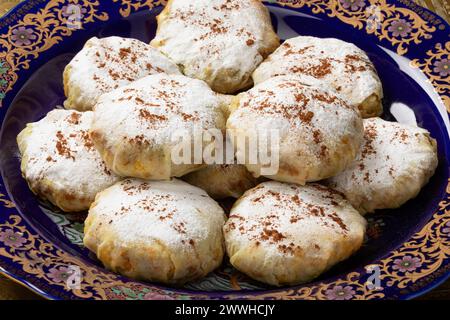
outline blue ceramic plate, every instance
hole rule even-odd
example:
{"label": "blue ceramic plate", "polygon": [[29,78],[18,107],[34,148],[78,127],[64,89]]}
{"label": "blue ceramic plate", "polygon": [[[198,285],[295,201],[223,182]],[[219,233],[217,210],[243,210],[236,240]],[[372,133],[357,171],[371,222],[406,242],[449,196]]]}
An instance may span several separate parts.
{"label": "blue ceramic plate", "polygon": [[[50,110],[63,103],[62,70],[89,37],[117,35],[136,38],[148,42],[153,38],[156,27],[156,17],[165,1],[139,0],[49,0],[32,0],[23,2],[0,21],[0,117],[2,124],[0,138],[0,271],[45,297],[59,299],[329,299],[403,299],[418,296],[444,281],[449,276],[450,264],[449,131],[450,91],[450,28],[441,18],[409,1],[363,0],[323,0],[267,1],[274,25],[282,39],[300,35],[337,38],[354,43],[366,51],[376,67],[384,86],[384,118],[416,124],[429,130],[438,143],[440,164],[435,175],[418,197],[397,210],[387,210],[371,216],[368,236],[362,249],[350,259],[334,268],[312,283],[294,287],[272,288],[250,280],[225,263],[221,268],[201,281],[176,288],[134,281],[108,271],[82,246],[83,215],[62,215],[46,203],[41,203],[29,190],[26,183],[21,177],[16,136],[27,123],[39,120]],[[378,288],[371,288],[365,283],[374,272],[379,272],[380,283]],[[75,16],[66,14],[69,5],[76,5]]]}

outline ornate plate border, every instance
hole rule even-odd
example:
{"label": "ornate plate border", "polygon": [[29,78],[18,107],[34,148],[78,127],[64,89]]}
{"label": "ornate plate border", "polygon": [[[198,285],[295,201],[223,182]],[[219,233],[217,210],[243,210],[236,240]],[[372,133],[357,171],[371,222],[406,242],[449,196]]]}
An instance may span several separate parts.
{"label": "ornate plate border", "polygon": [[[294,299],[351,299],[407,298],[418,294],[443,281],[450,276],[450,179],[445,193],[439,204],[439,208],[426,225],[399,248],[371,266],[378,266],[382,272],[380,276],[389,289],[389,294],[382,288],[369,290],[366,285],[368,275],[364,269],[355,271],[339,279],[306,286],[259,292],[231,292],[203,293],[169,289],[154,285],[131,281],[84,261],[66,252],[37,233],[23,218],[16,208],[4,187],[0,183],[0,272],[27,286],[47,298],[98,299]],[[450,74],[438,69],[443,60],[450,60],[450,41],[440,43],[431,40],[436,30],[450,32],[450,27],[439,17],[407,0],[401,0],[391,3],[384,0],[365,0],[379,9],[376,13],[368,16],[367,6],[350,7],[347,0],[282,0],[278,1],[266,1],[292,8],[307,8],[314,14],[321,14],[341,21],[378,38],[380,42],[388,43],[399,55],[406,55],[412,46],[427,41],[432,47],[420,58],[414,59],[413,64],[424,72],[450,113]],[[67,24],[67,18],[61,14],[61,8],[70,4],[80,4],[87,9],[83,14],[79,28],[89,27],[90,23],[111,19],[109,12],[103,12],[99,0],[30,0],[22,3],[0,20],[0,103],[11,98],[19,81],[19,74],[29,69],[32,61],[64,39],[76,33]],[[164,5],[166,1],[144,0],[114,0],[109,9],[117,9],[117,16],[126,17],[135,11]],[[79,288],[72,290],[68,289],[65,282],[69,265],[80,266],[82,278]],[[409,32],[400,38],[394,29],[398,21],[409,26]],[[18,45],[17,31],[24,32],[28,39]],[[382,18],[380,28],[373,28],[373,17]]]}

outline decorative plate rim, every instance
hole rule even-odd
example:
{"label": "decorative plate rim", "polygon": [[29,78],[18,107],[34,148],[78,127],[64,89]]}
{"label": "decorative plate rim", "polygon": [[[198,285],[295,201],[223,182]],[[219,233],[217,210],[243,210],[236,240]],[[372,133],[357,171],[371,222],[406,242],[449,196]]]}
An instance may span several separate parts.
{"label": "decorative plate rim", "polygon": [[[450,222],[450,177],[446,171],[448,181],[445,193],[439,203],[437,210],[423,228],[397,248],[366,267],[376,265],[381,269],[381,279],[391,288],[395,288],[396,294],[385,295],[384,290],[367,290],[366,285],[367,275],[362,267],[330,282],[325,280],[304,286],[258,291],[238,291],[206,292],[167,288],[159,285],[139,283],[104,270],[65,251],[58,245],[50,242],[27,221],[27,217],[18,211],[11,199],[9,191],[3,186],[3,177],[0,181],[0,233],[9,230],[21,240],[16,243],[7,244],[0,241],[0,273],[48,299],[72,298],[77,299],[106,299],[117,298],[123,288],[137,293],[136,298],[195,299],[329,299],[337,288],[349,288],[354,299],[413,298],[434,288],[450,277],[450,235],[443,231]],[[6,63],[5,73],[9,80],[2,84],[6,89],[0,92],[0,113],[2,100],[12,101],[19,72],[26,73],[32,60],[55,45],[64,37],[69,37],[75,32],[62,24],[61,7],[70,4],[82,4],[88,8],[81,22],[82,29],[90,23],[109,20],[112,9],[118,11],[114,19],[127,17],[133,12],[166,4],[165,0],[113,0],[113,4],[108,6],[108,11],[102,11],[102,6],[98,0],[28,0],[20,3],[0,19],[0,44],[6,51],[0,51],[0,68]],[[412,61],[413,65],[422,71],[438,93],[446,110],[450,113],[450,87],[446,83],[446,78],[435,71],[433,64],[436,59],[450,55],[450,41],[446,39],[435,39],[431,36],[439,28],[450,33],[450,26],[446,21],[434,13],[407,0],[364,0],[379,7],[384,17],[381,28],[371,30],[367,23],[367,12],[361,8],[352,11],[344,8],[341,0],[282,0],[278,1],[270,0],[269,4],[296,9],[305,9],[312,13],[337,19],[359,30],[365,28],[367,34],[377,37],[379,42],[389,44],[398,54],[407,56],[410,44],[419,44],[426,41],[433,45]],[[11,42],[11,32],[18,27],[38,22],[43,16],[52,19],[54,33],[49,36],[44,28],[38,33],[36,42],[44,40],[44,45],[25,52],[17,49]],[[72,264],[82,267],[83,278],[80,289],[69,290],[60,280],[51,276],[51,272]],[[402,40],[389,33],[389,23],[399,18],[406,19],[412,26],[412,34]],[[428,259],[434,263],[404,273],[393,267],[395,261],[406,258]],[[5,26],[6,21],[13,21],[15,25]],[[450,147],[446,144],[445,151],[450,153]],[[410,284],[413,290],[405,290]]]}

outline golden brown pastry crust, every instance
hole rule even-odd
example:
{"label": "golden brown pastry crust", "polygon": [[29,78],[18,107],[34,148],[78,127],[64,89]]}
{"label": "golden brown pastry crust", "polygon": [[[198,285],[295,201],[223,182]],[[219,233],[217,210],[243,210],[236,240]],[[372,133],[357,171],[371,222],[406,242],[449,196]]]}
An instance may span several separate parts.
{"label": "golden brown pastry crust", "polygon": [[223,236],[221,231],[225,218],[223,209],[202,190],[179,180],[146,182],[141,180],[127,179],[98,194],[86,220],[84,242],[85,246],[95,253],[107,268],[131,278],[174,284],[180,284],[203,277],[221,264],[223,255]]}
{"label": "golden brown pastry crust", "polygon": [[224,227],[226,249],[232,265],[240,271],[257,280],[274,286],[294,285],[312,280],[337,263],[347,258],[360,248],[363,241],[366,227],[366,220],[337,192],[317,184],[302,186],[271,181],[263,183],[245,193],[236,203],[231,210],[229,218]]}
{"label": "golden brown pastry crust", "polygon": [[206,81],[213,90],[222,93],[233,93],[239,90],[248,89],[252,84],[251,74],[264,59],[279,46],[279,40],[273,29],[267,8],[258,0],[199,0],[195,1],[169,0],[168,4],[158,17],[158,27],[155,39],[152,40],[151,45],[159,49],[179,65],[183,73],[188,76]]}
{"label": "golden brown pastry crust", "polygon": [[363,144],[355,161],[348,169],[326,182],[329,186],[345,194],[347,198],[358,211],[363,214],[378,209],[398,208],[409,200],[417,196],[421,189],[433,175],[438,164],[436,141],[432,138],[427,130],[398,123],[385,121],[379,118],[364,119],[365,134]]}

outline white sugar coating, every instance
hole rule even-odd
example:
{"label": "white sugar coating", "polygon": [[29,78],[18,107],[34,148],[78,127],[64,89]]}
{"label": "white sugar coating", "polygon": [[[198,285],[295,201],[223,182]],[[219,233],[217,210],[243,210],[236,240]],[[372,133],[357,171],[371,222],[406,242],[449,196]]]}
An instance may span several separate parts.
{"label": "white sugar coating", "polygon": [[100,96],[105,93],[148,75],[158,73],[181,74],[177,66],[159,51],[151,46],[145,43],[135,39],[114,36],[99,39],[95,37],[88,40],[83,48],[73,59],[66,68],[64,75],[65,92],[68,99],[65,103],[65,107],[82,111],[87,110],[91,110]]}
{"label": "white sugar coating", "polygon": [[144,139],[155,145],[169,143],[172,133],[179,129],[192,129],[196,126],[205,129],[220,127],[224,121],[221,109],[222,99],[208,87],[205,82],[183,76],[160,74],[145,77],[127,86],[118,89],[102,96],[95,107],[94,111],[95,115],[92,130],[100,130],[105,136],[109,147],[113,148],[115,143],[121,143],[124,138],[134,138],[143,134]]}
{"label": "white sugar coating", "polygon": [[185,75],[204,80],[216,91],[224,93],[231,93],[251,85],[251,74],[267,55],[274,51],[279,44],[279,40],[273,30],[267,9],[257,0],[170,0],[165,9],[158,18],[158,28],[156,36],[150,43],[166,54],[181,67]]}
{"label": "white sugar coating", "polygon": [[167,246],[188,250],[192,248],[190,240],[199,243],[208,239],[213,231],[220,233],[220,228],[225,224],[225,216],[222,208],[202,190],[180,180],[174,179],[167,181],[146,181],[135,179],[126,179],[114,185],[99,195],[91,211],[99,221],[103,221],[105,228],[110,228],[116,236],[118,241],[125,243],[143,242],[149,246],[156,238]]}
{"label": "white sugar coating", "polygon": [[120,179],[109,171],[94,146],[89,133],[93,117],[93,112],[80,113],[76,111],[62,110],[53,110],[44,118],[37,122],[28,124],[26,128],[19,134],[17,139],[22,158],[21,169],[32,190],[41,196],[51,201],[65,211],[77,211],[86,210],[93,201],[96,194]]}
{"label": "white sugar coating", "polygon": [[[141,171],[149,171],[148,165],[138,164],[141,159],[155,157],[161,170],[173,164],[170,159],[171,148],[179,144],[176,134],[181,133],[185,135],[210,129],[224,129],[225,121],[222,111],[223,99],[211,90],[205,82],[183,76],[162,74],[148,76],[102,96],[99,100],[94,109],[95,116],[91,131],[95,143],[110,168],[115,171],[123,163],[130,165],[117,173],[142,178],[151,178],[145,175],[134,175],[136,170],[131,166],[143,167]],[[169,171],[168,176],[159,176],[158,179],[167,178],[171,176]],[[150,154],[143,154],[142,148]],[[112,156],[105,156],[106,152]]]}
{"label": "white sugar coating", "polygon": [[222,228],[225,222],[225,216],[222,208],[202,190],[179,180],[149,182],[135,179],[128,179],[114,185],[99,194],[89,211],[85,226],[84,244],[95,253],[106,266],[111,269],[133,278],[170,283],[182,283],[205,275],[220,265],[223,255],[223,241]]}
{"label": "white sugar coating", "polygon": [[261,184],[245,193],[232,208],[229,218],[224,228],[224,233],[227,251],[234,266],[254,278],[274,285],[291,284],[307,281],[315,277],[336,263],[345,259],[357,250],[363,242],[366,225],[366,221],[350,204],[343,196],[333,190],[318,184],[311,184],[304,186],[270,181]]}
{"label": "white sugar coating", "polygon": [[256,244],[257,242],[272,254],[277,255],[283,255],[290,254],[281,246],[285,245],[289,247],[294,243],[293,250],[297,246],[304,248],[316,244],[320,246],[321,237],[334,235],[342,237],[351,235],[355,230],[364,231],[365,220],[350,204],[344,197],[333,190],[318,184],[310,184],[302,186],[271,181],[262,183],[256,187],[248,191],[238,201],[232,209],[225,227],[226,238],[232,238],[234,242],[240,242],[243,246],[249,242]]}
{"label": "white sugar coating", "polygon": [[430,133],[426,130],[418,127],[385,121],[379,118],[364,119],[365,134],[362,147],[354,163],[345,171],[327,181],[328,185],[344,193],[353,206],[362,213],[371,212],[377,209],[396,208],[400,206],[410,199],[415,197],[432,176],[438,164],[436,141],[430,137]]}
{"label": "white sugar coating", "polygon": [[[239,135],[253,136],[262,135],[273,130],[278,130],[280,138],[280,172],[270,178],[277,180],[302,184],[309,181],[316,181],[336,174],[348,166],[354,159],[362,141],[363,133],[362,119],[356,109],[347,105],[337,93],[326,87],[313,86],[302,84],[301,79],[295,76],[278,76],[259,84],[249,91],[239,95],[239,103],[227,121],[227,128],[235,131]],[[258,166],[246,165],[254,175],[258,176],[260,170]],[[238,154],[242,154],[244,150],[237,150]]]}
{"label": "white sugar coating", "polygon": [[381,108],[379,101],[383,96],[382,85],[374,67],[365,52],[353,44],[331,38],[319,38],[307,36],[300,36],[287,40],[256,69],[253,75],[254,82],[259,83],[277,75],[294,74],[300,76],[304,82],[318,80],[329,85],[341,94],[346,101],[352,105],[358,106],[374,94],[378,99],[377,106],[370,107],[378,110],[366,110],[370,116],[379,115]]}

